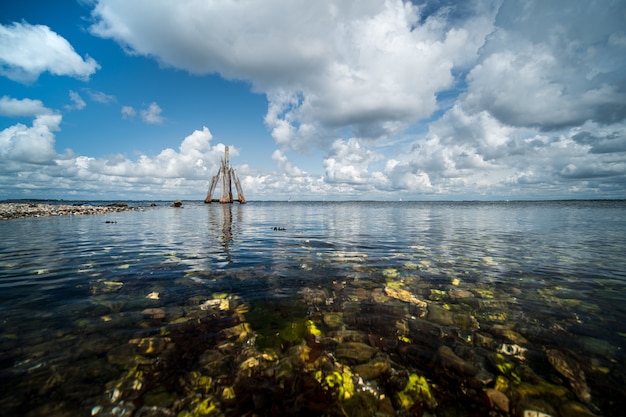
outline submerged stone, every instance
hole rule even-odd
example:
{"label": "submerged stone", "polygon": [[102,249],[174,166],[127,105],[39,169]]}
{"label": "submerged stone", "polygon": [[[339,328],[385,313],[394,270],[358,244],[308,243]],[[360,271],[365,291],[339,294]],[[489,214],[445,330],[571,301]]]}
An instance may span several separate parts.
{"label": "submerged stone", "polygon": [[371,359],[377,351],[377,349],[364,343],[353,342],[340,343],[336,348],[335,355],[339,358],[345,360],[349,363],[365,363]]}
{"label": "submerged stone", "polygon": [[509,404],[509,398],[502,392],[492,388],[484,389],[484,391],[492,407],[509,414],[510,405]]}

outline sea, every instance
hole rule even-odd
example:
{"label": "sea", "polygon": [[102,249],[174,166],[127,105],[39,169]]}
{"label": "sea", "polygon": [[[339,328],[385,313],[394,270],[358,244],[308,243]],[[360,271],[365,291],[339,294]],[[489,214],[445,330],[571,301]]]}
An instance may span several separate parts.
{"label": "sea", "polygon": [[622,416],[626,400],[626,200],[612,201],[394,202],[261,202],[225,204],[185,201],[179,209],[166,202],[129,202],[142,210],[99,215],[28,218],[0,221],[0,416],[277,416],[281,415],[566,416]]}

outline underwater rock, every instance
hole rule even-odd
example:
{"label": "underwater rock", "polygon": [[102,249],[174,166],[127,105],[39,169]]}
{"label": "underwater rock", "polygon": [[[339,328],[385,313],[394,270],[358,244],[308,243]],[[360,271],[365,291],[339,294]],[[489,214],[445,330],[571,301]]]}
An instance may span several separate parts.
{"label": "underwater rock", "polygon": [[339,344],[336,348],[335,353],[336,357],[346,361],[351,364],[365,363],[371,359],[377,351],[377,349],[364,343],[356,342],[348,342]]}
{"label": "underwater rock", "polygon": [[588,408],[581,404],[576,402],[569,402],[562,404],[559,408],[559,413],[561,417],[597,417],[597,415],[590,411]]}
{"label": "underwater rock", "polygon": [[435,304],[431,304],[428,314],[427,319],[430,321],[443,326],[454,326],[454,314],[448,310],[445,309],[439,305]]}
{"label": "underwater rock", "polygon": [[519,417],[554,417],[557,415],[554,407],[544,400],[536,398],[528,398],[519,402],[516,406],[517,411],[516,415]]}
{"label": "underwater rock", "polygon": [[492,408],[495,408],[503,412],[508,413],[510,407],[509,402],[509,398],[503,393],[493,388],[489,388],[484,390],[487,397]]}
{"label": "underwater rock", "polygon": [[297,292],[303,299],[306,304],[313,305],[325,305],[328,298],[328,293],[326,289],[316,289],[307,287]]}
{"label": "underwater rock", "polygon": [[518,345],[514,345],[503,343],[498,347],[497,352],[510,356],[512,356],[522,361],[526,359],[525,355],[528,349],[522,347]]}
{"label": "underwater rock", "polygon": [[529,342],[525,337],[506,326],[502,325],[494,325],[488,330],[494,334],[505,338],[516,344],[525,344]]}
{"label": "underwater rock", "polygon": [[437,408],[437,402],[430,389],[430,387],[425,377],[415,374],[410,374],[406,384],[403,389],[395,394],[395,399],[399,406],[400,407],[406,410],[410,410],[418,403],[424,404],[431,410]]}
{"label": "underwater rock", "polygon": [[332,312],[328,312],[323,314],[323,321],[327,326],[331,328],[335,328],[340,327],[343,323],[343,313]]}
{"label": "underwater rock", "polygon": [[148,309],[144,309],[141,313],[144,315],[149,316],[150,319],[155,320],[160,320],[165,318],[166,314],[164,310],[160,308],[146,308]]}
{"label": "underwater rock", "polygon": [[374,380],[378,378],[382,375],[390,371],[391,367],[389,361],[382,357],[376,357],[368,362],[364,364],[357,365],[353,367],[354,371],[359,375],[366,381]]}
{"label": "underwater rock", "polygon": [[448,294],[451,299],[454,300],[464,299],[468,298],[472,298],[475,296],[474,295],[471,291],[463,289],[457,287],[453,287],[448,290]]}
{"label": "underwater rock", "polygon": [[587,403],[591,403],[591,393],[586,381],[585,374],[576,360],[555,349],[546,349],[546,354],[551,365],[562,375],[567,378],[571,385],[574,392],[580,401]]}
{"label": "underwater rock", "polygon": [[403,289],[392,288],[387,285],[384,289],[386,296],[403,301],[417,306],[423,308],[427,308],[428,304],[424,301],[419,299],[408,291]]}
{"label": "underwater rock", "polygon": [[139,338],[131,339],[129,343],[136,346],[138,352],[143,355],[150,356],[156,356],[162,353],[166,348],[171,339],[164,337],[147,337],[145,338]]}
{"label": "underwater rock", "polygon": [[438,353],[441,365],[445,368],[452,370],[458,373],[462,376],[472,377],[478,374],[479,368],[471,363],[464,360],[455,354],[448,346],[443,345],[438,348]]}

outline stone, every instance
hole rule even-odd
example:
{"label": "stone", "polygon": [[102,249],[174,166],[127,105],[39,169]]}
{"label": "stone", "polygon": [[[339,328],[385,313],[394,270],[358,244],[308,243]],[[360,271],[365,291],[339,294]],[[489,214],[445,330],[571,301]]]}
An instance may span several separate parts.
{"label": "stone", "polygon": [[336,348],[335,355],[339,358],[345,360],[350,363],[356,363],[354,364],[365,363],[371,359],[377,351],[377,349],[364,343],[356,342],[348,342],[339,344]]}
{"label": "stone", "polygon": [[489,400],[489,401],[492,408],[495,408],[503,412],[508,413],[510,408],[509,401],[508,397],[503,393],[499,391],[492,388],[483,390]]}
{"label": "stone", "polygon": [[468,376],[472,377],[478,374],[479,368],[471,363],[464,360],[455,354],[448,346],[443,345],[439,347],[438,352],[441,363],[443,367],[454,371],[458,373],[463,376]]}
{"label": "stone", "polygon": [[354,366],[354,371],[359,375],[366,381],[374,380],[378,378],[382,375],[388,372],[391,368],[389,362],[383,358],[377,357],[366,363]]}

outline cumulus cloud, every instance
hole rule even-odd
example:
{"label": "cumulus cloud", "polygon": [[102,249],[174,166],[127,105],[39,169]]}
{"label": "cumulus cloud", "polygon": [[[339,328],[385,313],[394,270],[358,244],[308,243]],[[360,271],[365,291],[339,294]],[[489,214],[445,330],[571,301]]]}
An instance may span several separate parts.
{"label": "cumulus cloud", "polygon": [[93,58],[87,56],[83,59],[74,49],[66,39],[54,32],[48,26],[14,22],[8,25],[0,25],[0,74],[12,80],[24,83],[29,83],[35,81],[41,73],[47,71],[55,75],[64,75],[86,80],[101,67]]}
{"label": "cumulus cloud", "polygon": [[5,167],[11,167],[18,163],[37,164],[53,164],[57,154],[54,148],[55,137],[53,132],[58,130],[62,117],[57,114],[42,114],[35,117],[31,127],[21,124],[17,124],[0,131],[0,160],[4,161]]}
{"label": "cumulus cloud", "polygon": [[[160,106],[156,102],[152,102],[146,109],[141,110],[140,114],[143,121],[150,124],[161,124],[163,121],[163,117],[161,116],[162,110]],[[123,113],[124,115],[124,108]]]}
{"label": "cumulus cloud", "polygon": [[287,175],[294,176],[301,176],[306,173],[293,164],[282,151],[277,149],[272,155],[272,159],[277,163],[280,169],[284,171]]}
{"label": "cumulus cloud", "polygon": [[[225,149],[223,144],[211,144],[213,137],[207,126],[195,131],[183,139],[177,149],[168,148],[153,156],[142,154],[132,159],[120,154],[99,158],[83,155],[75,155],[69,150],[63,155],[55,151],[55,131],[59,130],[61,115],[42,115],[35,118],[31,127],[17,124],[0,132],[0,188],[7,192],[14,190],[23,190],[27,183],[30,191],[45,191],[51,189],[86,193],[94,198],[104,191],[118,195],[131,192],[134,198],[174,195],[181,196],[192,196],[205,191],[213,174],[217,171]],[[239,150],[231,145],[230,152],[233,157],[239,155]],[[15,181],[17,173],[20,181]]]}
{"label": "cumulus cloud", "polygon": [[92,34],[116,40],[130,53],[156,57],[162,64],[184,69],[197,74],[218,73],[227,78],[249,80],[257,90],[267,93],[269,105],[266,121],[277,143],[284,147],[303,148],[310,144],[325,143],[329,131],[350,126],[355,136],[377,138],[397,132],[408,124],[430,116],[437,108],[437,93],[454,85],[453,71],[470,63],[492,28],[497,6],[476,1],[476,9],[451,27],[443,12],[425,15],[421,7],[400,0],[344,2],[311,1],[228,2],[202,3],[192,8],[176,3],[139,1],[99,0],[93,12],[96,22],[91,28]]}
{"label": "cumulus cloud", "polygon": [[52,113],[52,111],[44,106],[44,104],[39,100],[27,99],[29,98],[21,99],[17,99],[6,96],[3,96],[0,100],[0,116],[17,117],[26,117]]}
{"label": "cumulus cloud", "polygon": [[468,91],[464,103],[465,109],[472,112],[485,110],[504,123],[515,126],[535,126],[547,130],[580,125],[589,120],[604,123],[618,122],[626,117],[626,48],[622,42],[626,5],[622,2],[607,3],[601,7],[589,2],[552,1],[546,2],[533,0],[524,2],[503,2],[496,23],[500,27],[488,39],[481,51],[481,60],[468,74]]}
{"label": "cumulus cloud", "polygon": [[[216,73],[227,79],[244,80],[267,97],[268,105],[264,121],[278,148],[271,156],[279,170],[264,173],[246,165],[237,169],[247,196],[296,195],[301,198],[361,196],[386,198],[403,192],[415,198],[534,198],[566,198],[572,196],[623,196],[626,189],[626,33],[623,28],[626,3],[609,1],[601,7],[585,1],[560,1],[443,0],[416,2],[396,0],[331,1],[269,0],[261,3],[241,1],[183,3],[147,1],[95,0],[91,34],[117,41],[127,53],[156,59],[160,64],[198,74]],[[34,118],[33,126],[16,125],[2,132],[2,158],[15,158],[15,164],[43,164],[39,170],[20,171],[21,178],[38,175],[33,181],[67,181],[58,187],[109,185],[113,189],[174,190],[203,188],[217,169],[224,145],[214,145],[206,127],[185,138],[178,148],[168,148],[155,155],[140,155],[132,160],[123,155],[103,158],[54,154],[54,130],[53,113],[37,100],[0,98],[0,114]],[[319,171],[312,175],[294,165],[288,156],[293,151],[310,151],[326,153]],[[122,106],[122,118],[140,117],[146,123],[163,123],[162,109],[156,102],[143,107]],[[49,69],[31,72],[1,59],[3,74],[18,69],[31,78]],[[23,144],[40,142],[41,155],[28,154]]]}
{"label": "cumulus cloud", "polygon": [[365,183],[369,178],[368,169],[369,164],[377,160],[381,159],[381,155],[375,153],[362,147],[357,139],[352,138],[347,141],[338,139],[332,144],[329,157],[325,157],[324,164],[327,181],[332,182],[359,184]]}

